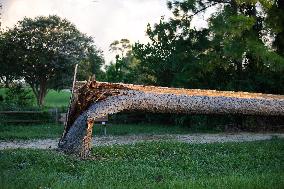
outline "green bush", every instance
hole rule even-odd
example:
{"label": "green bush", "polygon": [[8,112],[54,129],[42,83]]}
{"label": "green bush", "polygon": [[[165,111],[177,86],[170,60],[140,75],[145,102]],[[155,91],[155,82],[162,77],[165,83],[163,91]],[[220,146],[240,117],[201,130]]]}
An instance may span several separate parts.
{"label": "green bush", "polygon": [[12,106],[16,106],[23,107],[32,106],[34,101],[34,97],[32,93],[28,90],[24,89],[22,85],[20,84],[14,84],[6,90],[5,95],[4,102],[8,105]]}
{"label": "green bush", "polygon": [[43,112],[35,113],[26,113],[4,114],[0,114],[0,124],[19,125],[24,123],[18,122],[17,121],[17,120],[21,120],[26,121],[31,120],[35,121],[37,122],[33,122],[31,121],[30,123],[28,122],[23,124],[37,124],[40,122],[41,123],[47,123],[54,122],[54,117],[50,112],[46,111],[41,111]]}
{"label": "green bush", "polygon": [[3,94],[2,96],[0,93],[0,102],[1,104],[4,100]]}

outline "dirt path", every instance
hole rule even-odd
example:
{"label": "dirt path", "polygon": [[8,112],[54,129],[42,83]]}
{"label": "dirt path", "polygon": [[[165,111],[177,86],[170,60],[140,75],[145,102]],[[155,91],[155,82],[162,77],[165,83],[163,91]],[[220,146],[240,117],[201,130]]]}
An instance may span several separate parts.
{"label": "dirt path", "polygon": [[[188,143],[203,143],[226,142],[243,142],[247,141],[268,140],[274,137],[280,138],[284,138],[284,134],[276,134],[278,133],[268,134],[237,133],[239,134],[199,134],[177,135],[141,135],[119,136],[95,137],[94,141],[93,146],[120,145],[127,144],[133,144],[138,142],[149,141],[173,140]],[[53,149],[57,148],[57,144],[59,139],[43,139],[41,140],[14,141],[0,141],[0,150],[7,149],[25,148],[40,149]]]}

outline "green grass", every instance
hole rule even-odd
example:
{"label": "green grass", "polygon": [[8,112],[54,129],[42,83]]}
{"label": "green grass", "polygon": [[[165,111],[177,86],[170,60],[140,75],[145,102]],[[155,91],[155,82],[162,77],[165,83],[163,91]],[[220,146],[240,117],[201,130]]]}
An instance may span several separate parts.
{"label": "green grass", "polygon": [[0,184],[1,188],[96,188],[241,188],[284,188],[284,140],[271,140],[256,142],[213,144],[190,144],[171,142],[163,142],[141,143],[133,145],[116,146],[102,147],[94,148],[92,152],[97,160],[80,160],[53,151],[43,150],[6,150],[0,151]]}
{"label": "green grass", "polygon": [[[46,96],[45,100],[45,104],[46,108],[65,107],[67,107],[69,103],[71,93],[66,91],[63,91],[49,90]],[[6,96],[5,95],[5,90],[8,90],[4,88],[0,88],[0,95]],[[35,100],[33,103],[34,106],[37,106],[36,99]],[[33,94],[31,90],[30,88],[31,93]]]}
{"label": "green grass", "polygon": [[7,89],[3,88],[0,87],[0,95],[4,95],[5,94],[5,90]]}
{"label": "green grass", "polygon": [[[59,138],[63,132],[64,125],[46,124],[42,124],[38,125],[0,125],[0,140],[21,140],[34,139],[55,138]],[[202,132],[186,127],[177,126],[169,125],[162,125],[140,124],[111,124],[107,126],[107,135],[133,135],[146,134],[150,135],[155,134],[185,134],[197,132]],[[102,125],[95,125],[94,127],[93,134],[99,136],[104,135],[104,129]],[[211,130],[207,132],[212,132]],[[205,132],[207,131],[202,131]]]}
{"label": "green grass", "polygon": [[63,91],[59,91],[59,92],[54,90],[50,90],[47,95],[45,99],[45,106],[48,107],[67,107],[69,103],[71,93],[69,92]]}
{"label": "green grass", "polygon": [[61,125],[47,124],[42,124],[40,125],[0,125],[0,140],[19,140],[38,139],[55,138],[59,138],[63,132],[63,126]]}

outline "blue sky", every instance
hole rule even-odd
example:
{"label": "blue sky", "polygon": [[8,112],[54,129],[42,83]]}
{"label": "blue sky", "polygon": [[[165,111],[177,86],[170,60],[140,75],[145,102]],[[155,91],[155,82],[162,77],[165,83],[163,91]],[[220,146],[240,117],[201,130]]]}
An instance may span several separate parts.
{"label": "blue sky", "polygon": [[[130,39],[132,43],[137,41],[144,42],[147,42],[147,38],[145,34],[145,30],[148,23],[153,24],[159,21],[162,16],[169,17],[171,14],[166,5],[167,0],[0,0],[3,4],[2,17],[3,26],[8,27],[12,26],[25,17],[31,17],[54,14],[66,18],[75,24],[79,30],[93,37],[98,48],[104,51],[106,62],[112,60],[114,56],[107,50],[111,42],[124,38]],[[196,17],[194,21],[197,27],[202,27],[206,25],[203,17]]]}

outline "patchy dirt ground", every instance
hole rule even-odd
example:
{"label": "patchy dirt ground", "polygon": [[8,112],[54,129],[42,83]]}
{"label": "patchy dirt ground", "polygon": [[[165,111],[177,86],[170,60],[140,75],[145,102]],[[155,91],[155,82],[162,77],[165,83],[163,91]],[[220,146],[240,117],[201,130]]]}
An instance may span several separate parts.
{"label": "patchy dirt ground", "polygon": [[[222,133],[224,134],[199,134],[177,135],[140,135],[118,136],[95,137],[94,140],[93,146],[119,145],[128,144],[133,144],[138,142],[153,141],[169,141],[169,140],[182,142],[189,143],[209,143],[220,142],[218,143],[227,142],[241,142],[250,141],[265,140],[269,140],[273,138],[284,138],[284,134],[273,133],[269,134],[270,133],[260,134],[248,133],[228,134]],[[45,139],[41,140],[37,140],[15,141],[0,141],[0,150],[7,149],[25,148],[38,149],[53,149],[57,148],[57,144],[60,139]]]}

